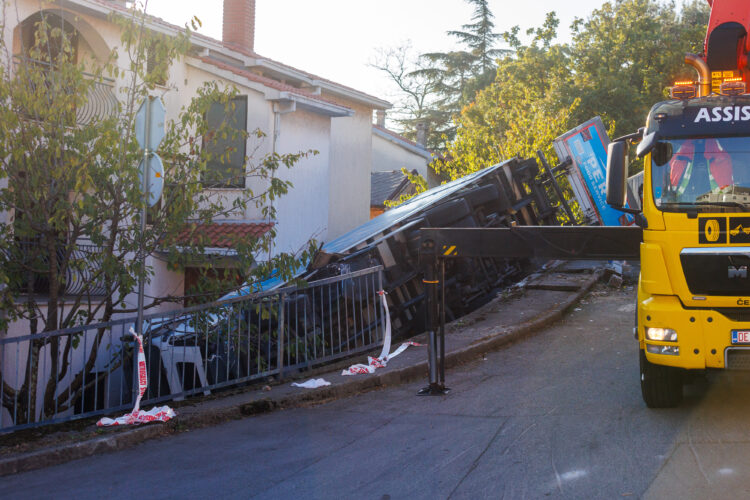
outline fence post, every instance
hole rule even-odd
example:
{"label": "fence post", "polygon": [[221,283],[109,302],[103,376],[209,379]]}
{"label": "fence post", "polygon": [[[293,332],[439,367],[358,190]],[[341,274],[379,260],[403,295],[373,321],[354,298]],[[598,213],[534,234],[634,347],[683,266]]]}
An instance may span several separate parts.
{"label": "fence post", "polygon": [[[388,320],[385,316],[385,312],[382,306],[379,303],[376,309],[380,315],[381,319],[380,323],[383,327],[376,330],[379,332],[385,332],[385,325]],[[378,274],[378,291],[384,291],[383,284],[383,275],[384,271],[381,265]],[[380,338],[377,340],[384,340],[384,334],[380,334]],[[387,300],[386,296],[381,300]],[[378,323],[376,320],[376,326]]]}
{"label": "fence post", "polygon": [[287,294],[283,292],[280,297],[278,320],[278,351],[277,355],[278,373],[279,380],[283,379],[284,359],[284,336],[285,330],[284,326],[285,318],[285,301]]}

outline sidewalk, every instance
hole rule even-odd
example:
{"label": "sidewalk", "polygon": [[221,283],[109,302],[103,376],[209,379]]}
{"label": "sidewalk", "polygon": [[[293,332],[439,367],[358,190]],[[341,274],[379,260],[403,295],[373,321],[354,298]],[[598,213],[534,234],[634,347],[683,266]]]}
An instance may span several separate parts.
{"label": "sidewalk", "polygon": [[[250,388],[171,404],[178,416],[166,424],[155,423],[133,428],[96,428],[93,420],[84,422],[79,430],[51,433],[29,433],[29,440],[0,450],[0,476],[41,468],[105,452],[123,449],[153,438],[195,429],[274,410],[322,403],[331,400],[355,395],[367,391],[422,379],[427,383],[427,347],[410,347],[386,366],[369,375],[341,376],[341,370],[355,363],[366,363],[366,355],[305,373],[300,382],[312,378],[325,378],[331,386],[309,390],[290,386],[292,380],[270,386]],[[498,297],[478,310],[446,326],[446,367],[450,368],[480,358],[485,353],[530,336],[559,319],[585,295],[606,274],[603,262],[564,263],[556,268],[529,277],[516,290]],[[426,334],[421,334],[409,340],[426,344]],[[401,345],[396,341],[391,350]]]}

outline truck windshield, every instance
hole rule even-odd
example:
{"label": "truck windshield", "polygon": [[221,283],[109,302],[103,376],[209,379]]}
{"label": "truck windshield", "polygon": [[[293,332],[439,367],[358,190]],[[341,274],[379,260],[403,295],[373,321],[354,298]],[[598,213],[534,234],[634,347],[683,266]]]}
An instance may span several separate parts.
{"label": "truck windshield", "polygon": [[723,137],[721,138],[693,138],[667,139],[659,141],[651,153],[653,195],[656,206],[665,211],[689,212],[698,210],[702,212],[713,211],[742,211],[750,207],[750,137]]}

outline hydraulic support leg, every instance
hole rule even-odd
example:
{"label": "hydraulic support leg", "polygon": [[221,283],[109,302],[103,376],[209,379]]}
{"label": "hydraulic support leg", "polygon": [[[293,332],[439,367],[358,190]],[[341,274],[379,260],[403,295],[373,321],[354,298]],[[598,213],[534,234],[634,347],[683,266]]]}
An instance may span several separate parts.
{"label": "hydraulic support leg", "polygon": [[[445,366],[444,289],[442,285],[444,280],[444,265],[442,259],[438,260],[434,252],[426,252],[423,263],[424,269],[424,277],[423,281],[425,290],[428,340],[429,385],[419,391],[417,395],[443,395],[448,393],[450,389],[445,388]],[[435,245],[429,241],[424,241],[423,246]]]}

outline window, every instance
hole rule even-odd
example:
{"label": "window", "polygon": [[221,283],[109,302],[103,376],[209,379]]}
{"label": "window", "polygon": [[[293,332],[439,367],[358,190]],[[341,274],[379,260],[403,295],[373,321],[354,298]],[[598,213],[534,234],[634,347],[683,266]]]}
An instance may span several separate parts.
{"label": "window", "polygon": [[226,104],[218,103],[212,104],[206,116],[209,132],[204,139],[204,150],[210,154],[203,180],[207,187],[232,187],[245,188],[246,125],[247,121],[247,96],[239,96],[232,99]]}
{"label": "window", "polygon": [[147,66],[146,70],[151,83],[162,86],[166,86],[168,78],[169,62],[164,44],[160,42],[160,37],[148,43],[147,56]]}
{"label": "window", "polygon": [[688,137],[672,139],[665,138],[657,143],[651,153],[653,198],[658,208],[667,211],[685,212],[700,209],[704,211],[735,211],[745,209],[750,197],[750,177],[747,172],[750,161],[750,137]]}

